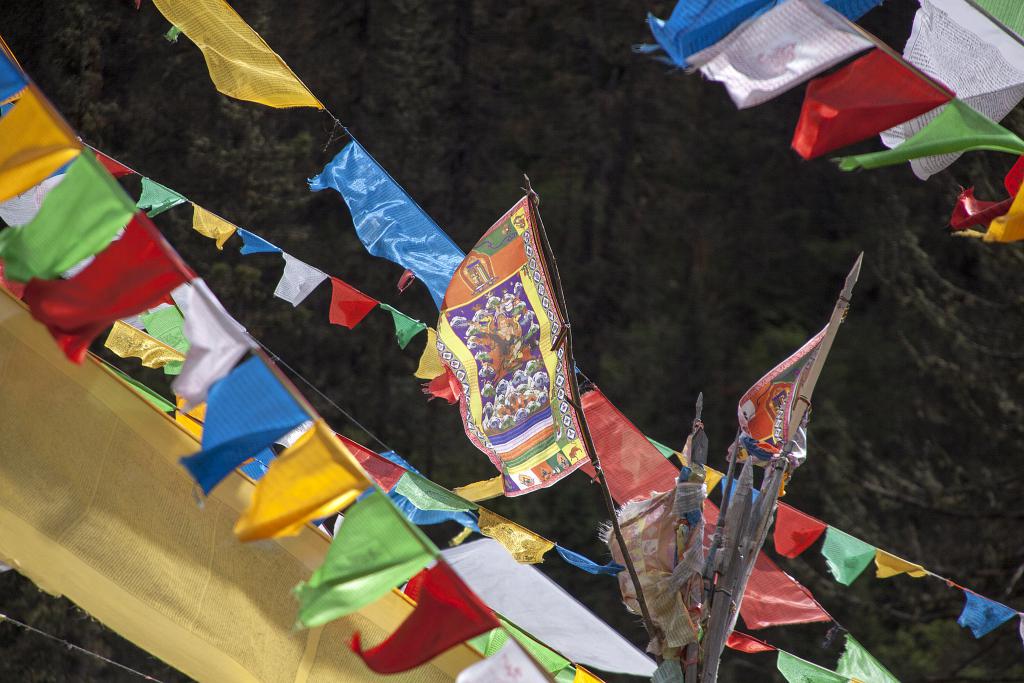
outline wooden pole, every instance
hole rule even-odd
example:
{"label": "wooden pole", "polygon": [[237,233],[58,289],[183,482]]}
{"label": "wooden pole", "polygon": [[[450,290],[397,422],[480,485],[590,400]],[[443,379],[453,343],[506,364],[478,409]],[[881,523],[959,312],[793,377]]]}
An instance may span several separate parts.
{"label": "wooden pole", "polygon": [[[703,402],[703,393],[701,392],[698,397],[695,409],[695,416],[692,424],[690,438],[690,463],[685,463],[691,466],[695,464],[706,465],[708,448],[708,440],[702,420]],[[684,675],[684,683],[697,683],[699,672],[699,660],[700,646],[698,642],[688,643],[683,651],[682,664]]]}

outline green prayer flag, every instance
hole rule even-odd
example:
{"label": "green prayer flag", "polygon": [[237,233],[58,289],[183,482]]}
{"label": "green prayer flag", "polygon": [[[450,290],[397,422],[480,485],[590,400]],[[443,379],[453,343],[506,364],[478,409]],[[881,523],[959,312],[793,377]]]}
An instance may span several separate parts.
{"label": "green prayer flag", "polygon": [[405,472],[392,491],[407,498],[416,507],[421,510],[458,511],[473,510],[478,509],[477,505],[460,497],[429,480],[413,472]]}
{"label": "green prayer flag", "polygon": [[850,683],[846,677],[780,650],[777,657],[777,669],[789,683]]}
{"label": "green prayer flag", "polygon": [[297,622],[303,627],[315,627],[351,613],[373,602],[423,569],[438,553],[436,547],[396,509],[388,497],[376,489],[346,511],[337,535],[333,540],[323,564],[312,575],[308,582],[301,582],[294,590],[300,604]]}
{"label": "green prayer flag", "polygon": [[175,405],[145,385],[127,375],[113,366],[107,365],[106,367],[113,371],[118,377],[133,387],[142,397],[162,411],[168,413],[172,413],[176,410]]}
{"label": "green prayer flag", "polygon": [[956,98],[946,105],[942,112],[913,136],[891,150],[838,158],[839,167],[843,170],[848,171],[860,168],[871,169],[904,162],[919,158],[945,154],[954,154],[976,150],[988,150],[1005,152],[1017,155],[1024,155],[1024,140]]}
{"label": "green prayer flag", "polygon": [[666,458],[669,458],[676,454],[676,451],[661,443],[650,438],[651,437],[646,437],[651,444]]}
{"label": "green prayer flag", "polygon": [[849,586],[874,559],[876,554],[876,548],[852,536],[830,526],[827,531],[821,551],[827,562],[828,568],[839,583]]}
{"label": "green prayer flag", "polygon": [[574,683],[576,676],[576,669],[571,664],[554,673],[554,676],[556,683]]}
{"label": "green prayer flag", "polygon": [[141,195],[136,205],[138,209],[148,209],[147,215],[153,217],[173,207],[186,202],[186,198],[178,193],[148,178],[143,177]]}
{"label": "green prayer flag", "polygon": [[567,667],[571,668],[571,662],[527,635],[507,621],[499,617],[502,628],[497,628],[470,640],[469,643],[486,657],[492,656],[504,646],[511,634],[520,645],[549,673],[563,672]]}
{"label": "green prayer flag", "polygon": [[51,190],[33,220],[21,227],[10,227],[0,232],[0,257],[4,262],[4,274],[9,279],[24,283],[34,277],[40,279],[54,279],[81,261],[105,249],[120,229],[126,225],[135,211],[127,196],[89,150],[84,150],[70,166],[63,180]]}
{"label": "green prayer flag", "polygon": [[975,3],[1008,28],[1020,35],[1024,33],[1024,4],[1019,0],[974,0]]}
{"label": "green prayer flag", "polygon": [[391,313],[394,322],[396,338],[400,347],[404,349],[415,336],[427,328],[425,324],[406,315],[384,303],[380,303],[379,306]]}
{"label": "green prayer flag", "polygon": [[[168,306],[150,311],[141,315],[140,318],[148,334],[178,351],[185,354],[189,351],[190,345],[183,331],[184,319],[176,306]],[[166,375],[178,375],[182,371],[183,361],[174,361],[166,364],[163,368]]]}
{"label": "green prayer flag", "polygon": [[176,26],[171,26],[171,28],[164,34],[164,38],[169,42],[176,43],[180,34],[181,34],[181,30]]}
{"label": "green prayer flag", "polygon": [[847,678],[856,679],[865,683],[899,683],[898,679],[894,676],[853,638],[847,633],[845,650],[838,663],[837,672]]}

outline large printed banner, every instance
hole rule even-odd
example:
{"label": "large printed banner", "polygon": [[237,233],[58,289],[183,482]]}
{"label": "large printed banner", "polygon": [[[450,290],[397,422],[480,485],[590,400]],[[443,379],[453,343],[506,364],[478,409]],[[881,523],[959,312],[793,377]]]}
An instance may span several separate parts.
{"label": "large printed banner", "polygon": [[569,367],[563,346],[551,350],[564,324],[557,310],[529,202],[525,197],[493,225],[459,265],[446,292],[438,325],[438,348],[441,359],[462,385],[461,412],[468,437],[502,473],[505,496],[517,496],[553,484],[590,460],[580,436],[579,417],[568,401]]}

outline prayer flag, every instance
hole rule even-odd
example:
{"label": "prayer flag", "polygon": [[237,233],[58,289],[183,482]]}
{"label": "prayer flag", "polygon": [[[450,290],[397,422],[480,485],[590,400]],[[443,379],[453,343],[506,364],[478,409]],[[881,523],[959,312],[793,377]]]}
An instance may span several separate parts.
{"label": "prayer flag", "polygon": [[551,679],[537,668],[536,664],[515,640],[509,639],[496,653],[462,671],[456,679],[456,683],[548,683]]}
{"label": "prayer flag", "polygon": [[10,101],[28,85],[27,79],[13,59],[7,55],[5,50],[0,50],[0,103],[6,103]]}
{"label": "prayer flag", "polygon": [[388,495],[395,507],[403,513],[411,523],[421,526],[440,524],[446,522],[453,522],[473,531],[479,531],[476,516],[471,512],[464,510],[436,509],[421,509],[413,502],[393,489]]}
{"label": "prayer flag", "polygon": [[478,525],[481,533],[501,543],[517,562],[528,564],[542,563],[545,554],[555,547],[554,543],[511,521],[484,508],[480,508]]}
{"label": "prayer flag", "polygon": [[314,422],[314,426],[274,460],[265,475],[257,484],[249,507],[235,525],[235,534],[242,542],[297,534],[306,523],[334,513],[353,502],[363,490],[372,485],[362,472],[358,464],[326,424],[319,419]]}
{"label": "prayer flag", "polygon": [[162,306],[141,314],[140,319],[149,335],[176,350],[181,354],[181,359],[164,365],[164,373],[170,375],[179,375],[182,369],[184,358],[190,347],[184,332],[184,319],[176,306]]}
{"label": "prayer flag", "polygon": [[25,192],[40,183],[78,155],[82,146],[77,137],[34,86],[29,85],[10,111],[0,118],[0,202]]}
{"label": "prayer flag", "polygon": [[399,480],[393,491],[406,498],[421,510],[461,511],[466,510],[475,510],[479,506],[463,499],[415,472],[406,472]]}
{"label": "prayer flag", "polygon": [[724,477],[724,473],[718,471],[711,467],[705,466],[705,482],[707,493],[710,494]]}
{"label": "prayer flag", "polygon": [[793,558],[798,556],[817,540],[828,527],[825,523],[786,504],[780,502],[778,505],[774,531],[774,544],[776,552],[785,557]]}
{"label": "prayer flag", "polygon": [[184,361],[184,355],[175,349],[143,332],[117,319],[114,324],[105,342],[104,346],[121,358],[139,358],[143,367],[156,368],[161,368],[170,363]]}
{"label": "prayer flag", "polygon": [[501,496],[504,490],[503,485],[503,479],[500,475],[493,478],[476,482],[460,487],[453,489],[455,494],[467,500],[478,502]]}
{"label": "prayer flag", "polygon": [[717,44],[690,56],[689,62],[699,67],[705,77],[723,83],[738,108],[748,108],[770,100],[851,56],[872,47],[872,43],[864,37],[839,13],[817,0],[786,0],[735,31]]}
{"label": "prayer flag", "polygon": [[1024,156],[1021,156],[1014,164],[1004,177],[1004,186],[1008,194],[1015,196],[1019,191],[1024,181]]}
{"label": "prayer flag", "polygon": [[792,148],[806,160],[865,139],[942,105],[955,95],[945,90],[940,90],[885,52],[877,48],[834,73],[809,82],[792,143]]}
{"label": "prayer flag", "polygon": [[296,306],[311,294],[319,284],[328,278],[327,274],[286,253],[282,252],[285,263],[284,271],[275,290],[274,295]]}
{"label": "prayer flag", "polygon": [[877,548],[833,527],[829,527],[826,533],[821,552],[825,558],[829,569],[836,581],[844,585],[849,585],[859,576],[875,557]]}
{"label": "prayer flag", "polygon": [[24,282],[34,278],[46,280],[55,278],[82,260],[103,250],[132,217],[135,209],[117,183],[96,161],[92,154],[87,151],[81,154],[69,168],[63,181],[54,188],[32,221],[25,225],[0,231],[0,256],[5,262],[5,277]]}
{"label": "prayer flag", "polygon": [[421,585],[416,608],[394,633],[379,645],[364,651],[358,630],[353,636],[351,647],[373,671],[384,674],[402,672],[424,663],[446,650],[468,639],[500,625],[491,610],[481,602],[443,560],[427,570]]}
{"label": "prayer flag", "polygon": [[976,226],[989,226],[993,220],[1006,214],[1011,208],[1013,199],[1011,198],[998,202],[984,201],[974,198],[974,187],[963,189],[958,198],[949,222],[954,231],[961,231]]}
{"label": "prayer flag", "polygon": [[216,215],[193,203],[193,229],[200,234],[215,240],[217,249],[222,250],[227,239],[236,233],[237,227]]}
{"label": "prayer flag", "polygon": [[147,210],[147,215],[153,217],[187,201],[184,196],[146,177],[143,177],[141,194],[136,204],[137,208]]}
{"label": "prayer flag", "polygon": [[888,578],[900,574],[906,574],[912,577],[917,578],[924,577],[928,573],[921,565],[904,560],[880,549],[878,549],[874,558],[876,566],[876,574],[877,578]]}
{"label": "prayer flag", "polygon": [[384,492],[390,492],[405,473],[405,469],[386,458],[376,453],[356,442],[338,434],[338,437],[364,470]]}
{"label": "prayer flag", "polygon": [[530,653],[536,661],[540,663],[543,668],[550,673],[559,672],[571,666],[570,661],[532,638],[506,620],[499,617],[500,628],[494,629],[467,642],[487,657],[491,657],[501,650],[510,641],[515,642]]}
{"label": "prayer flag", "polygon": [[744,633],[734,631],[728,635],[726,646],[732,649],[750,654],[773,651],[778,649],[761,640]]}
{"label": "prayer flag", "polygon": [[425,324],[406,315],[386,304],[380,303],[380,307],[389,312],[392,316],[395,327],[396,338],[400,348],[405,349],[411,339],[428,327]]}
{"label": "prayer flag", "polygon": [[356,232],[362,243],[372,255],[387,259],[411,271],[427,286],[436,305],[440,308],[448,285],[464,256],[463,252],[366,151],[359,143],[353,140],[328,163],[319,175],[309,180],[310,189],[315,192],[330,188],[340,193],[349,207]]}
{"label": "prayer flag", "polygon": [[[446,369],[444,374],[423,385],[422,391],[430,397],[428,400],[432,400],[435,398],[440,398],[451,404],[458,402],[462,395],[461,387],[452,372]],[[502,486],[504,491],[504,478],[502,474]]]}
{"label": "prayer flag", "polygon": [[966,589],[962,589],[965,596],[965,605],[957,621],[961,627],[969,628],[976,639],[984,636],[1019,613],[1002,604],[983,597]]}
{"label": "prayer flag", "polygon": [[210,388],[207,404],[207,412],[203,427],[202,450],[198,453],[182,458],[181,462],[207,494],[235,468],[308,419],[306,412],[260,358],[253,357],[240,365]]}
{"label": "prayer flag", "polygon": [[867,683],[899,683],[898,679],[894,676],[850,635],[846,633],[845,638],[846,642],[844,651],[840,658],[836,669],[837,673],[850,679]]}
{"label": "prayer flag", "polygon": [[414,376],[420,379],[431,380],[445,374],[445,370],[437,351],[437,335],[434,329],[428,327],[426,343]]}
{"label": "prayer flag", "polygon": [[[462,389],[460,412],[468,438],[504,476],[505,496],[517,496],[555,484],[589,459],[580,435],[580,417],[567,399],[571,368],[562,345],[553,349],[565,324],[554,300],[529,199],[524,197],[488,230],[457,269],[446,292],[437,329],[439,355]],[[660,462],[665,461],[648,445]]]}
{"label": "prayer flag", "polygon": [[0,203],[0,218],[10,226],[20,226],[29,223],[36,215],[42,206],[44,200],[51,190],[64,179],[66,174],[62,173],[47,178],[37,185],[20,194]]}
{"label": "prayer flag", "polygon": [[378,305],[378,301],[366,295],[338,278],[331,277],[332,287],[332,297],[329,310],[329,319],[331,323],[353,329],[372,309]]}
{"label": "prayer flag", "polygon": [[240,248],[241,255],[248,255],[256,253],[283,253],[281,249],[255,234],[241,228],[236,228],[236,232],[243,239],[243,244]]}
{"label": "prayer flag", "polygon": [[185,318],[184,333],[190,345],[182,371],[172,385],[173,392],[186,400],[186,406],[193,406],[206,400],[207,392],[211,385],[229,372],[241,357],[255,345],[243,327],[229,315],[202,279],[197,278],[177,289],[172,295]]}
{"label": "prayer flag", "polygon": [[384,494],[374,490],[347,510],[323,563],[306,582],[300,583],[294,591],[299,603],[298,623],[307,628],[318,626],[351,613],[375,601],[410,578],[430,563],[437,554],[437,549],[417,528],[408,524]]}
{"label": "prayer flag", "polygon": [[568,563],[590,574],[601,575],[615,576],[624,571],[625,567],[613,561],[603,565],[599,565],[592,560],[580,554],[556,544],[555,548],[559,555]]}
{"label": "prayer flag", "polygon": [[1004,215],[993,218],[982,239],[987,242],[999,242],[1006,243],[1024,240],[1024,192],[1018,192],[1008,210]]}
{"label": "prayer flag", "polygon": [[647,436],[648,441],[667,459],[673,456],[682,456],[680,454],[669,447]]}
{"label": "prayer flag", "polygon": [[147,217],[140,213],[131,220],[123,236],[98,255],[84,270],[68,280],[31,280],[25,290],[24,299],[31,309],[32,316],[45,325],[72,362],[81,363],[91,342],[116,320],[151,308],[163,300],[168,292],[185,281],[191,273],[165,243]]}
{"label": "prayer flag", "polygon": [[224,0],[154,0],[154,4],[167,20],[196,44],[202,52],[210,75],[218,91],[236,99],[253,101],[275,108],[304,107],[324,108],[287,65],[247,23]]}
{"label": "prayer flag", "polygon": [[848,678],[783,651],[779,650],[777,656],[777,669],[789,683],[850,683]]}
{"label": "prayer flag", "polygon": [[[913,28],[903,52],[904,58],[919,69],[946,85],[968,106],[995,122],[1002,120],[1024,97],[1024,48],[1016,38],[1006,33],[965,0],[920,0],[921,6],[914,18]],[[892,148],[912,139],[940,114],[938,110],[933,110],[882,133],[882,142]],[[911,167],[918,178],[925,179],[949,166],[966,149],[954,147],[934,152],[938,155],[911,159]]]}
{"label": "prayer flag", "polygon": [[1022,5],[1016,0],[974,0],[974,3],[982,8],[1010,29],[1019,35],[1024,33],[1024,5]]}
{"label": "prayer flag", "polygon": [[133,170],[102,152],[91,147],[91,151],[95,154],[97,160],[113,177],[118,178],[134,174]]}

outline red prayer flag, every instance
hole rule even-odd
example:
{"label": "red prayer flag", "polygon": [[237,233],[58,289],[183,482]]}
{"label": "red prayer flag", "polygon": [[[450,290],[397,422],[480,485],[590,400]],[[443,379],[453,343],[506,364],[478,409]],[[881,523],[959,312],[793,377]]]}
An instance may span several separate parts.
{"label": "red prayer flag", "polygon": [[81,363],[91,342],[116,320],[142,312],[159,304],[171,290],[196,276],[167,245],[144,213],[137,213],[129,223],[122,237],[114,241],[83,270],[68,280],[46,280],[32,279],[26,287],[24,299],[36,319],[44,324],[72,362]]}
{"label": "red prayer flag", "polygon": [[949,222],[954,231],[961,231],[979,225],[987,227],[992,220],[1004,215],[1008,212],[1013,201],[1012,197],[999,202],[984,201],[976,199],[973,194],[974,188],[967,188],[962,191],[958,198]]}
{"label": "red prayer flag", "polygon": [[404,292],[407,287],[417,278],[411,269],[406,269],[402,274],[397,284],[397,288],[400,293]]}
{"label": "red prayer flag", "polygon": [[8,280],[4,277],[3,262],[0,260],[0,286],[2,286],[18,299],[22,299],[26,285],[22,283]]}
{"label": "red prayer flag", "polygon": [[381,488],[386,492],[390,492],[404,474],[404,469],[373,451],[341,435],[336,435],[343,443],[363,468],[377,484]]}
{"label": "red prayer flag", "polygon": [[776,551],[783,556],[792,558],[798,556],[820,537],[827,528],[827,524],[788,505],[789,504],[779,502],[774,532],[774,543]]}
{"label": "red prayer flag", "polygon": [[1021,155],[1004,178],[1004,186],[1010,196],[1013,197],[1019,192],[1021,186],[1024,181],[1024,156]]}
{"label": "red prayer flag", "polygon": [[116,178],[134,174],[134,171],[111,157],[93,148],[96,158],[109,173]]}
{"label": "red prayer flag", "polygon": [[811,81],[808,85],[801,113],[792,142],[793,149],[805,159],[811,159],[831,151],[867,138],[929,111],[951,100],[955,96],[947,90],[939,90],[895,59],[878,48],[834,73]]}
{"label": "red prayer flag", "polygon": [[359,631],[352,636],[351,649],[361,657],[370,669],[381,674],[397,673],[409,670],[426,662],[450,648],[500,625],[493,613],[465,584],[443,560],[439,560],[434,566],[426,570],[418,591],[418,602],[416,608],[386,640],[376,647],[362,651]]}
{"label": "red prayer flag", "polygon": [[330,304],[329,319],[331,323],[345,326],[352,330],[379,302],[337,278],[331,276],[332,286],[332,299]]}
{"label": "red prayer flag", "polygon": [[732,649],[751,654],[778,650],[774,646],[747,634],[735,631],[728,636],[726,646]]}
{"label": "red prayer flag", "polygon": [[[662,492],[673,488],[679,472],[653,445],[607,398],[599,389],[595,389],[582,396],[582,407],[612,496],[620,505],[639,497],[647,497],[653,492]],[[587,463],[580,468],[593,478],[597,476],[593,464]]]}
{"label": "red prayer flag", "polygon": [[418,602],[423,583],[427,575],[428,569],[423,569],[412,577],[409,580],[403,589],[404,594],[415,602]]}
{"label": "red prayer flag", "polygon": [[452,374],[450,370],[446,367],[446,372],[429,382],[423,384],[423,393],[429,396],[429,400],[436,398],[440,398],[445,400],[450,404],[454,404],[459,401],[461,394],[461,388],[457,380]]}

